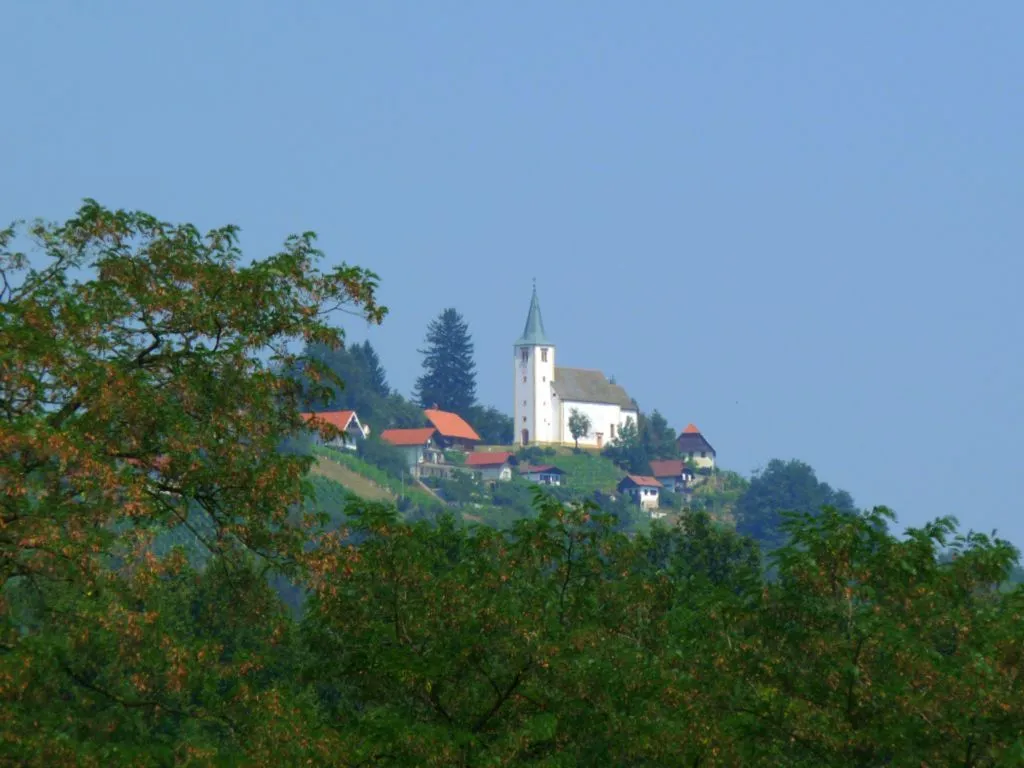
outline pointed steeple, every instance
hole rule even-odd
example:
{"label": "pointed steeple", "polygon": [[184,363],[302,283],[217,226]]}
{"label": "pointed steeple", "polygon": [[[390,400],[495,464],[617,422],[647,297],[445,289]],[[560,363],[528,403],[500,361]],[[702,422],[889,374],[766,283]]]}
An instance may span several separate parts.
{"label": "pointed steeple", "polygon": [[551,345],[545,334],[536,288],[536,282],[534,278],[532,297],[527,318],[522,337],[515,342],[515,346]]}

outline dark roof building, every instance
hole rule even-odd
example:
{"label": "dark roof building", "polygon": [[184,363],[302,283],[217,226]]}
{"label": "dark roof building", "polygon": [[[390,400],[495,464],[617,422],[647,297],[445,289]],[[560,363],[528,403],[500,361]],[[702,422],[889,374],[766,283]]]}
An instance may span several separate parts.
{"label": "dark roof building", "polygon": [[697,457],[714,459],[716,455],[715,449],[710,444],[695,425],[689,424],[677,438],[677,446],[682,454],[691,458]]}

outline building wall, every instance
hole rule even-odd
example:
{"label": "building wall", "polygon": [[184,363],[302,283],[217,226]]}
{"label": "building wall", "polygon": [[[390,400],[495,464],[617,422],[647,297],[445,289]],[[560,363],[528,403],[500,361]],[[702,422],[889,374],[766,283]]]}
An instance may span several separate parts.
{"label": "building wall", "polygon": [[399,446],[399,449],[405,457],[407,466],[412,468],[424,461],[424,446]]}
{"label": "building wall", "polygon": [[488,481],[496,480],[505,481],[511,479],[511,469],[507,464],[500,467],[494,467],[472,468],[481,480]]}
{"label": "building wall", "polygon": [[[628,418],[632,418],[636,423],[637,417],[635,411],[625,411],[617,405],[596,403],[588,403],[567,400],[559,402],[559,416],[561,427],[562,442],[568,444],[574,443],[568,423],[573,407],[590,418],[591,430],[589,434],[580,438],[579,443],[581,447],[597,447],[597,433],[602,432],[602,447],[607,446],[615,437]],[[615,436],[612,435],[612,424],[615,428]]]}
{"label": "building wall", "polygon": [[707,468],[714,468],[715,464],[715,456],[711,453],[709,451],[705,457],[701,457],[700,452],[693,452],[692,458],[689,453],[683,454],[683,458],[690,460],[698,467]]}
{"label": "building wall", "polygon": [[650,510],[659,508],[660,494],[658,488],[641,487],[639,488],[630,488],[627,492],[632,498],[634,502],[639,504],[641,508]]}
{"label": "building wall", "polygon": [[[557,422],[554,416],[551,394],[551,384],[554,375],[555,361],[555,346],[543,346],[514,347],[514,442],[522,444],[523,429],[527,429],[530,443],[545,443],[558,442]],[[523,361],[524,350],[527,357]]]}

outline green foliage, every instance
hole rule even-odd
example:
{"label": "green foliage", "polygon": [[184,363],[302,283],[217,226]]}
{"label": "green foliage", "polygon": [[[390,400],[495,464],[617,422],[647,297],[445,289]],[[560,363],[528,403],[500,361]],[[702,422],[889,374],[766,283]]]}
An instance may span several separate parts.
{"label": "green foliage", "polygon": [[378,436],[372,434],[367,438],[358,442],[356,451],[358,456],[364,461],[384,471],[390,478],[400,480],[408,474],[406,458],[402,451],[398,448],[381,440]]}
{"label": "green foliage", "polygon": [[847,492],[833,489],[825,482],[819,481],[813,469],[805,463],[797,460],[785,461],[774,459],[751,480],[748,488],[736,504],[737,532],[756,538],[769,550],[778,546],[785,540],[784,521],[783,513],[790,512],[817,514],[824,506],[832,506],[844,512],[855,512],[853,500]]}
{"label": "green foliage", "polygon": [[[371,425],[374,434],[388,428],[410,428],[425,425],[425,419],[421,409],[390,390],[386,381],[386,376],[376,352],[368,341],[348,347],[333,348],[324,344],[312,344],[307,346],[305,353],[306,360],[294,366],[290,372],[301,385],[311,400],[311,409],[316,411],[355,410],[364,424]],[[325,389],[322,383],[321,369],[329,373]],[[319,397],[312,396],[318,387],[322,390]]]}
{"label": "green foliage", "polygon": [[466,417],[476,401],[476,374],[473,356],[474,349],[467,323],[454,308],[447,308],[429,324],[426,336],[426,348],[420,351],[423,356],[423,374],[417,379],[414,397],[419,404],[426,408],[436,407]]}
{"label": "green foliage", "polygon": [[568,423],[570,433],[574,440],[577,448],[581,437],[585,437],[591,431],[591,421],[589,417],[574,407],[570,412]]}
{"label": "green foliage", "polygon": [[510,445],[513,441],[513,418],[490,406],[483,406],[478,404],[470,407],[462,414],[480,436],[483,444],[488,445]]}
{"label": "green foliage", "polygon": [[[764,579],[757,542],[721,527],[708,514],[683,512],[674,527],[650,523],[634,504],[572,502],[580,488],[533,494],[533,508],[524,510],[522,482],[502,484],[506,507],[471,500],[461,518],[508,526],[507,531],[463,523],[437,506],[414,506],[408,493],[394,506],[360,500],[323,477],[308,475],[312,457],[278,449],[301,429],[302,398],[292,376],[299,361],[281,351],[297,338],[337,349],[341,333],[320,323],[321,303],[349,302],[377,320],[372,277],[356,268],[317,273],[311,235],[291,238],[277,257],[241,268],[231,227],[201,236],[191,226],[164,224],[144,214],[108,211],[90,202],[66,225],[33,227],[36,263],[10,249],[14,231],[0,232],[0,581],[0,740],[3,763],[31,766],[301,765],[466,766],[1010,766],[1024,761],[1024,589],[1011,587],[1020,553],[1006,541],[972,532],[958,535],[950,517],[892,536],[888,509],[855,512],[850,497],[819,482],[806,464],[773,462],[742,495],[744,524],[769,522],[773,579]],[[556,461],[594,487],[609,460],[580,452]],[[392,476],[349,451],[311,450],[401,487]],[[718,493],[737,493],[740,483],[720,473],[724,479]],[[260,354],[267,347],[281,353],[275,366]]]}
{"label": "green foliage", "polygon": [[689,507],[696,511],[705,511],[718,520],[734,519],[737,503],[748,490],[750,483],[747,479],[735,472],[717,469],[712,473],[699,479],[690,494]]}
{"label": "green foliage", "polygon": [[654,410],[648,418],[641,418],[641,439],[648,459],[671,459],[680,457],[678,446],[676,442],[677,434],[664,417],[658,410]]}
{"label": "green foliage", "polygon": [[627,419],[626,423],[620,428],[616,437],[603,451],[603,455],[628,472],[634,474],[646,474],[649,470],[650,457],[647,452],[637,423],[631,419]]}

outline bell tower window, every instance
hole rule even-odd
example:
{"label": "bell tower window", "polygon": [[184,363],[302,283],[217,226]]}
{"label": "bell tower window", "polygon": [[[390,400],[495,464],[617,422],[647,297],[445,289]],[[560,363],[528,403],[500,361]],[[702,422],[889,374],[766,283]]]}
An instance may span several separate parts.
{"label": "bell tower window", "polygon": [[547,362],[548,360],[548,348],[545,347],[541,349],[541,361],[543,362]]}
{"label": "bell tower window", "polygon": [[528,362],[528,351],[525,347],[521,349],[521,361],[524,365]]}

